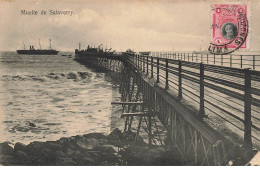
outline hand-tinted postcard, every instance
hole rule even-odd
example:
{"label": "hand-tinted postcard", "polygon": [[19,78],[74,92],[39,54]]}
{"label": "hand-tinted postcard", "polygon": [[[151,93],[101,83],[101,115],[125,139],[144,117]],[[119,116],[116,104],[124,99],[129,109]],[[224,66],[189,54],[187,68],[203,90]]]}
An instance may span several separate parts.
{"label": "hand-tinted postcard", "polygon": [[260,21],[260,0],[213,0],[209,1],[175,0],[135,0],[131,1],[123,0],[60,0],[56,1],[46,0],[0,0],[0,152],[0,165],[7,166],[237,166],[260,165]]}

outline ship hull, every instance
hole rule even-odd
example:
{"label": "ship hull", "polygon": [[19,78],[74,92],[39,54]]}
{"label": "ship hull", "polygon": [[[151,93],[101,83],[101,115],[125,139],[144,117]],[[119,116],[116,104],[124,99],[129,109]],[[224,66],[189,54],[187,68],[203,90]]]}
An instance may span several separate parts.
{"label": "ship hull", "polygon": [[53,50],[17,50],[17,53],[20,54],[35,55],[57,55],[59,51]]}

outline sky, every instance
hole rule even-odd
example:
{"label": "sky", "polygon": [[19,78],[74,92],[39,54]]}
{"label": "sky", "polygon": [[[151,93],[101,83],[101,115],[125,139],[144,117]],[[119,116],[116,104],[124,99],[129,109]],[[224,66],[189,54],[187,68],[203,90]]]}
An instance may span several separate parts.
{"label": "sky", "polygon": [[[121,0],[59,0],[55,1],[47,0],[2,0],[0,3],[0,51],[23,49],[23,41],[28,49],[30,44],[39,49],[39,40],[40,38],[42,48],[48,48],[49,44],[49,39],[51,39],[53,48],[64,51],[72,51],[78,47],[79,41],[84,49],[89,45],[93,45],[97,46],[103,43],[104,47],[111,47],[119,51],[124,51],[129,48],[138,51],[190,51],[207,50],[210,42],[211,10],[210,5],[216,2],[200,0],[195,1],[187,0],[160,0],[156,1],[152,0],[135,0],[131,1]],[[250,2],[250,13],[249,20],[250,30],[248,39],[251,51],[260,51],[260,10],[260,0]],[[70,16],[66,15],[49,15],[49,10],[68,11],[74,11],[75,15]],[[47,15],[21,15],[21,10],[29,11],[34,10],[40,12],[43,10],[47,10]],[[248,0],[242,0],[242,2],[248,2]],[[218,3],[223,3],[219,0]]]}

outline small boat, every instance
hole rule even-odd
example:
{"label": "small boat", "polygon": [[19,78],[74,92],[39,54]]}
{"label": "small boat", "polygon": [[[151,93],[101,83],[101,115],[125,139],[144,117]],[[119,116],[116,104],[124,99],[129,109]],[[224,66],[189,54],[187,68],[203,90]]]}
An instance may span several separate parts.
{"label": "small boat", "polygon": [[71,56],[73,54],[62,54],[62,56]]}

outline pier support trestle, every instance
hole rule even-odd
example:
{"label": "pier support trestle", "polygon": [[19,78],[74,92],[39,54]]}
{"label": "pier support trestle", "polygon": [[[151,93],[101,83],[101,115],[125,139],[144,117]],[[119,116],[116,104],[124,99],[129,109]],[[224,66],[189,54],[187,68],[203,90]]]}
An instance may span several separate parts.
{"label": "pier support trestle", "polygon": [[136,139],[141,133],[142,135],[146,134],[147,135],[142,137],[147,138],[150,145],[163,145],[164,143],[163,139],[166,135],[165,127],[164,129],[157,117],[158,112],[155,111],[150,105],[150,101],[144,92],[142,86],[142,79],[132,71],[128,71],[126,67],[122,75],[122,79],[120,87],[121,99],[120,101],[113,102],[110,104],[118,104],[122,105],[122,111],[121,118],[125,118],[124,131],[136,132]]}

